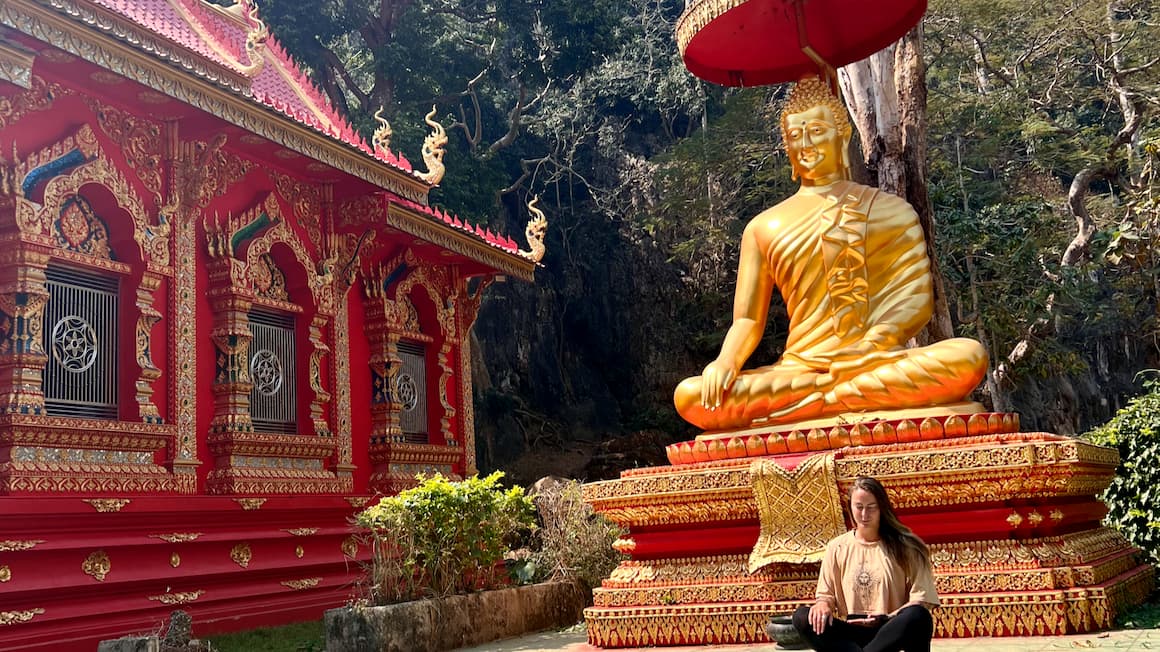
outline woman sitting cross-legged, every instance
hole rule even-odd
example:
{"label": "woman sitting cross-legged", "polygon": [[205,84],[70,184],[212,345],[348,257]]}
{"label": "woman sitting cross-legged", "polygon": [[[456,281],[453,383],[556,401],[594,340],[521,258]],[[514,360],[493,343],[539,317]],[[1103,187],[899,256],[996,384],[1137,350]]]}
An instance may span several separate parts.
{"label": "woman sitting cross-legged", "polygon": [[928,550],[924,542],[898,520],[882,484],[872,477],[859,477],[855,481],[849,498],[855,529],[831,540],[827,545],[821,567],[814,606],[798,608],[793,617],[793,625],[815,650],[822,652],[929,652],[933,633],[933,622],[929,608],[939,605]]}

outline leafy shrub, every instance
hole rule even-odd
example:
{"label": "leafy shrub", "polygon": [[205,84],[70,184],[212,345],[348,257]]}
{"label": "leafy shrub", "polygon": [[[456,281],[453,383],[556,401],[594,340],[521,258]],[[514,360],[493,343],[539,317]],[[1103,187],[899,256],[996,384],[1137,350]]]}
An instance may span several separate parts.
{"label": "leafy shrub", "polygon": [[1106,521],[1118,529],[1131,543],[1144,551],[1154,565],[1160,562],[1160,381],[1152,380],[1145,383],[1147,393],[1133,400],[1106,424],[1087,433],[1086,438],[1094,443],[1116,447],[1120,453],[1121,463],[1114,478],[1102,497],[1109,509]]}
{"label": "leafy shrub", "polygon": [[580,580],[590,588],[597,586],[612,572],[624,556],[612,548],[612,544],[621,534],[620,528],[594,512],[582,498],[580,484],[574,480],[568,480],[545,488],[534,497],[541,521],[536,533],[540,549],[530,556],[537,569],[537,579]]}
{"label": "leafy shrub", "polygon": [[442,596],[496,587],[507,579],[500,563],[512,537],[534,527],[534,507],[520,486],[505,490],[498,483],[504,474],[497,472],[484,478],[474,477],[461,481],[451,481],[438,474],[421,480],[420,484],[393,497],[385,498],[357,515],[357,523],[371,531],[373,544],[373,599],[378,604],[404,601],[433,595]]}

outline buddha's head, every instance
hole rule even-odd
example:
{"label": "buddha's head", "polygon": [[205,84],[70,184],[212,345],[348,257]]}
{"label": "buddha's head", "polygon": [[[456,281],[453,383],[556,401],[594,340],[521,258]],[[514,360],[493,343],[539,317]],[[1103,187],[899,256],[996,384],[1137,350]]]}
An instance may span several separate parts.
{"label": "buddha's head", "polygon": [[824,81],[816,77],[807,77],[799,82],[791,92],[781,118],[783,138],[795,179],[800,178],[803,185],[822,185],[849,178],[848,148],[852,132],[846,109]]}

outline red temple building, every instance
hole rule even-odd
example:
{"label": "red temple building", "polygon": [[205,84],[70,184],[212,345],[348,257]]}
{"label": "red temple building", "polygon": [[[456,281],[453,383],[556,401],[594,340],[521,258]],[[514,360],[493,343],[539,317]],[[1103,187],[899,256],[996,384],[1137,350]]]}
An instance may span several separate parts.
{"label": "red temple building", "polygon": [[375,495],[396,492],[420,472],[474,474],[472,393],[467,338],[486,286],[499,276],[531,280],[541,242],[522,252],[514,240],[473,226],[428,203],[428,192],[442,177],[441,130],[435,122],[424,173],[390,150],[386,124],[368,144],[313,86],[247,5],[222,8],[197,0],[5,0],[0,12],[0,650],[92,650],[97,640],[156,630],[173,608],[190,611],[196,635],[313,618],[348,599],[369,552],[353,534],[348,519]]}

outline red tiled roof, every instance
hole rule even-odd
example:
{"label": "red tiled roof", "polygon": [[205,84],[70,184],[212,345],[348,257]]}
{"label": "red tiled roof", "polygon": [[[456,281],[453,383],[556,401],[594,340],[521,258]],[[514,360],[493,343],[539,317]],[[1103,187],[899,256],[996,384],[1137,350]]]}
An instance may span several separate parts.
{"label": "red tiled roof", "polygon": [[[202,0],[91,0],[92,2],[118,14],[150,31],[227,69],[240,73],[251,62],[245,50],[246,37],[254,25],[248,6],[237,6],[227,9],[208,4]],[[410,162],[403,155],[389,151],[382,154],[370,146],[346,118],[333,107],[325,94],[320,91],[272,35],[266,37],[262,54],[265,64],[252,80],[248,90],[249,99],[266,106],[302,124],[358,150],[382,163],[417,177]],[[518,254],[518,245],[514,240],[468,224],[442,210],[405,199],[403,204],[511,254]]]}

